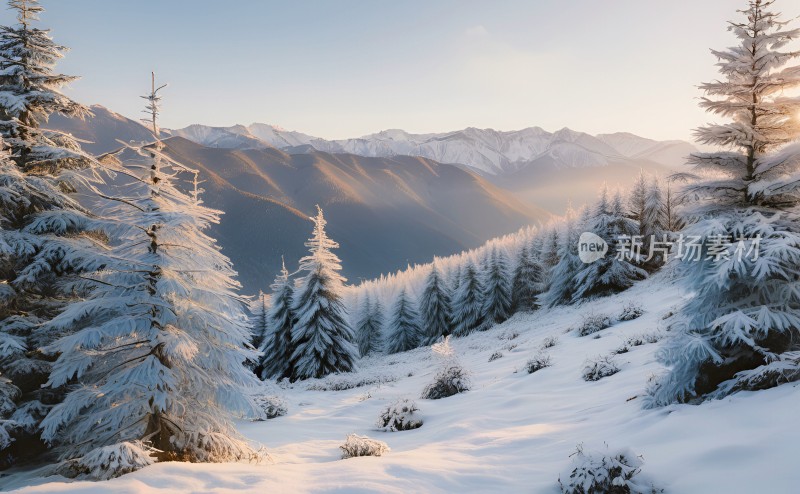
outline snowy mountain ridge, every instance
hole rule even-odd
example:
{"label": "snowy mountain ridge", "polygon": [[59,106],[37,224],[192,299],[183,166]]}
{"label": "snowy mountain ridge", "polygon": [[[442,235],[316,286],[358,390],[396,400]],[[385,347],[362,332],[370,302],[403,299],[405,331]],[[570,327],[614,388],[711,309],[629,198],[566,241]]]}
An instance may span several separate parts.
{"label": "snowy mountain ridge", "polygon": [[309,148],[332,153],[347,153],[370,157],[390,157],[400,155],[420,156],[444,163],[462,164],[490,175],[512,173],[536,164],[538,160],[544,159],[560,168],[579,168],[605,166],[611,163],[630,161],[651,162],[670,167],[682,166],[685,157],[697,149],[685,141],[657,141],[626,133],[600,134],[596,136],[566,128],[551,133],[537,126],[514,131],[499,131],[472,127],[452,132],[424,134],[413,134],[400,129],[390,129],[356,138],[337,140],[328,140],[266,124],[255,123],[248,126],[214,127],[196,124],[182,129],[164,131],[169,134],[183,137],[209,147],[247,149],[274,147],[292,152],[306,152]]}

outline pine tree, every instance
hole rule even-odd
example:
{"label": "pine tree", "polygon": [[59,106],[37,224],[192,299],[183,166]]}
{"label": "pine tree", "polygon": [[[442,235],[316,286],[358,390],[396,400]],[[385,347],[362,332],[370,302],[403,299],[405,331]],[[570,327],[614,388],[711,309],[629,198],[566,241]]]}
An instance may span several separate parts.
{"label": "pine tree", "polygon": [[382,337],[383,327],[383,310],[378,299],[373,305],[370,301],[369,294],[365,294],[364,300],[356,334],[360,356],[363,357],[381,352],[383,348],[383,341]]}
{"label": "pine tree", "polygon": [[[640,172],[630,191],[628,199],[628,206],[627,215],[636,222],[641,225],[644,220],[648,190],[648,185],[644,170],[640,169]],[[645,235],[641,230],[638,234]]]}
{"label": "pine tree", "polygon": [[659,253],[656,248],[657,244],[653,244],[653,242],[663,242],[669,238],[664,236],[667,234],[667,209],[662,194],[661,187],[657,179],[653,178],[652,182],[648,187],[646,196],[644,212],[640,226],[640,232],[643,237],[642,255],[646,257],[650,257],[650,251],[653,250],[652,258],[648,261],[643,261],[643,265],[650,270],[655,269],[664,263],[663,253]]}
{"label": "pine tree", "polygon": [[453,308],[453,335],[458,337],[468,335],[480,327],[484,320],[483,305],[484,287],[473,263],[469,260],[466,265],[462,270],[462,276],[459,282],[459,286],[454,295]]}
{"label": "pine tree", "polygon": [[800,299],[798,266],[800,262],[800,225],[796,214],[800,201],[800,145],[781,147],[797,138],[800,130],[796,116],[800,110],[799,99],[784,96],[790,89],[800,86],[800,67],[786,65],[800,53],[780,50],[790,41],[800,37],[800,29],[785,30],[786,22],[769,10],[773,1],[749,0],[743,21],[730,23],[728,28],[739,38],[739,46],[715,52],[723,79],[701,85],[706,95],[700,106],[730,122],[700,127],[695,134],[701,144],[721,146],[722,151],[692,154],[689,161],[700,176],[682,192],[692,203],[685,208],[690,224],[683,233],[702,236],[706,239],[700,261],[685,260],[679,265],[688,291],[696,294],[683,308],[660,355],[670,370],[649,389],[651,406],[708,397],[718,397],[742,389],[762,389],[800,378]]}
{"label": "pine tree", "polygon": [[576,220],[572,210],[568,210],[565,216],[564,229],[560,237],[561,241],[558,247],[558,262],[551,271],[548,283],[547,289],[540,298],[542,305],[549,307],[572,302],[576,287],[574,279],[580,269],[584,266],[578,255],[578,242],[580,235],[580,230],[588,221],[588,210],[584,209],[580,221]]}
{"label": "pine tree", "polygon": [[518,257],[516,267],[513,274],[512,291],[512,308],[513,312],[527,311],[532,311],[538,308],[539,304],[537,298],[543,289],[544,277],[543,267],[535,260],[533,255],[528,250],[527,246],[523,245]]}
{"label": "pine tree", "polygon": [[422,317],[423,341],[424,345],[430,345],[438,341],[442,337],[449,335],[452,330],[451,306],[452,302],[450,293],[435,261],[429,273],[420,302],[420,309]]}
{"label": "pine tree", "polygon": [[291,361],[293,372],[292,380],[322,377],[334,372],[348,372],[353,370],[357,349],[354,344],[355,335],[347,321],[341,293],[343,284],[346,280],[338,273],[341,269],[341,260],[331,251],[339,245],[327,236],[325,229],[326,222],[321,208],[317,207],[317,215],[312,219],[314,225],[313,236],[304,244],[309,248],[310,254],[300,260],[300,270],[307,273],[299,282],[295,292],[294,314],[297,320],[292,330],[292,344],[294,349]]}
{"label": "pine tree", "polygon": [[[112,198],[97,208],[116,222],[108,252],[99,268],[71,285],[87,298],[72,304],[44,327],[57,335],[72,327],[79,330],[60,338],[44,350],[58,356],[46,385],[56,387],[70,384],[71,390],[62,403],[54,406],[42,423],[43,439],[59,446],[63,458],[92,458],[110,468],[119,451],[140,440],[157,449],[161,460],[228,461],[254,457],[254,452],[232,427],[233,416],[261,416],[252,397],[260,387],[259,382],[242,363],[257,356],[254,350],[247,350],[250,334],[244,308],[245,299],[235,294],[238,287],[231,264],[204,230],[219,220],[220,212],[209,209],[179,189],[176,176],[187,169],[164,154],[156,122],[160,98],[153,79],[153,88],[145,98],[152,117],[154,145],[127,146],[127,152],[138,156],[127,165],[129,182],[126,197]],[[138,169],[147,169],[146,177],[138,177]]]}
{"label": "pine tree", "polygon": [[392,309],[392,314],[388,325],[386,347],[388,353],[397,353],[407,351],[418,347],[422,344],[423,334],[419,324],[419,314],[412,302],[407,295],[406,290],[402,289]]}
{"label": "pine tree", "polygon": [[590,216],[587,229],[602,238],[609,245],[609,252],[601,259],[584,265],[578,272],[571,282],[575,284],[575,290],[572,296],[572,301],[576,302],[582,299],[603,296],[615,293],[628,288],[635,282],[647,278],[647,273],[636,265],[640,259],[628,259],[623,256],[618,255],[623,237],[631,238],[638,233],[638,226],[636,222],[626,217],[621,195],[617,192],[611,201],[608,200],[608,191],[604,188]]}
{"label": "pine tree", "polygon": [[67,49],[54,43],[46,30],[33,27],[43,9],[35,0],[11,0],[8,5],[16,13],[18,25],[0,27],[0,131],[2,152],[0,156],[0,280],[0,366],[0,370],[18,392],[14,393],[14,408],[5,414],[14,419],[0,423],[0,435],[15,439],[6,449],[0,444],[0,465],[15,459],[22,460],[41,451],[42,445],[38,438],[38,424],[52,405],[62,399],[64,390],[44,389],[40,386],[47,381],[53,358],[43,354],[39,349],[51,343],[56,335],[42,330],[43,323],[54,317],[74,296],[63,286],[82,268],[91,268],[91,258],[104,249],[102,235],[91,231],[91,214],[76,201],[76,192],[91,194],[97,175],[86,169],[95,167],[92,159],[83,153],[73,137],[41,128],[52,113],[80,119],[89,114],[89,110],[60,93],[58,89],[77,78],[56,73],[53,67]]}
{"label": "pine tree", "polygon": [[292,339],[292,331],[295,321],[295,315],[292,309],[294,292],[284,260],[280,272],[270,287],[272,291],[271,302],[267,315],[267,332],[260,348],[262,355],[259,364],[261,371],[258,375],[263,379],[273,378],[277,380],[293,376],[292,357],[294,350]]}
{"label": "pine tree", "polygon": [[261,348],[263,342],[268,332],[268,315],[270,303],[270,297],[259,290],[259,294],[250,302],[251,324],[251,329],[252,333],[251,344],[254,348]]}
{"label": "pine tree", "polygon": [[486,330],[507,320],[511,316],[512,300],[512,276],[509,271],[505,256],[497,247],[493,247],[487,261],[487,268],[483,283],[484,288],[482,313],[483,317],[482,325],[479,329]]}
{"label": "pine tree", "polygon": [[543,243],[541,254],[542,264],[545,273],[548,277],[553,269],[560,262],[559,252],[560,248],[559,233],[557,228],[553,227],[547,232],[546,237]]}

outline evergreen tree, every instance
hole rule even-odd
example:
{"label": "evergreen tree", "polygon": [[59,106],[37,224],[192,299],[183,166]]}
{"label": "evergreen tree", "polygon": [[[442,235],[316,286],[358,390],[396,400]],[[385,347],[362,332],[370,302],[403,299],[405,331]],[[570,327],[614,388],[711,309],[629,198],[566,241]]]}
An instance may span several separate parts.
{"label": "evergreen tree", "polygon": [[484,315],[483,308],[484,287],[473,263],[468,261],[466,267],[462,269],[462,276],[460,280],[458,288],[454,294],[453,311],[453,335],[458,337],[468,335],[480,327],[483,322]]}
{"label": "evergreen tree", "polygon": [[292,330],[295,320],[295,315],[292,309],[294,292],[284,260],[280,272],[270,287],[272,291],[271,303],[267,316],[267,332],[261,346],[262,355],[259,364],[261,372],[257,374],[263,379],[273,378],[278,379],[291,377],[293,373],[292,358],[294,351],[292,340]]}
{"label": "evergreen tree", "polygon": [[644,212],[640,226],[640,231],[643,237],[642,255],[646,258],[650,256],[651,248],[653,252],[651,260],[642,263],[649,269],[655,269],[663,264],[664,260],[663,254],[658,252],[652,242],[663,242],[669,238],[664,236],[667,234],[667,211],[659,182],[655,177],[649,186],[647,190]]}
{"label": "evergreen tree", "polygon": [[294,314],[297,320],[292,330],[292,338],[293,352],[291,362],[293,373],[292,380],[312,378],[319,378],[334,372],[348,372],[353,370],[358,351],[354,344],[355,335],[347,321],[341,293],[345,279],[338,273],[341,269],[340,259],[331,251],[339,245],[327,236],[325,229],[326,222],[321,208],[317,207],[317,215],[313,219],[314,225],[313,236],[304,244],[309,248],[310,254],[300,260],[300,270],[307,273],[299,282],[295,292]]}
{"label": "evergreen tree", "polygon": [[[126,147],[138,157],[128,164],[130,182],[126,198],[112,198],[97,208],[115,220],[116,228],[102,266],[71,285],[87,298],[72,304],[44,327],[57,335],[72,327],[79,328],[44,349],[57,356],[47,386],[57,387],[69,384],[72,389],[63,401],[52,409],[42,423],[42,438],[59,446],[63,458],[92,458],[109,468],[134,441],[142,441],[156,449],[160,460],[227,461],[252,458],[255,453],[234,429],[231,420],[234,416],[261,416],[252,397],[260,383],[242,363],[257,356],[248,349],[250,336],[243,298],[235,294],[238,287],[232,265],[204,230],[219,220],[220,212],[207,208],[177,188],[176,176],[186,168],[164,155],[156,120],[160,101],[154,81],[146,109],[152,115],[154,145]],[[144,178],[137,175],[139,168],[148,170]]]}
{"label": "evergreen tree", "polygon": [[4,447],[0,440],[0,466],[38,454],[44,446],[38,439],[38,424],[52,405],[63,398],[63,389],[43,389],[54,358],[41,353],[40,348],[50,344],[57,335],[43,330],[43,324],[59,312],[74,296],[64,284],[82,268],[91,269],[91,261],[102,249],[103,236],[92,231],[91,215],[76,201],[77,192],[91,194],[97,176],[88,170],[84,175],[78,171],[94,166],[91,158],[85,155],[73,137],[41,128],[52,113],[80,119],[89,114],[89,110],[60,93],[59,89],[76,78],[54,72],[54,66],[67,49],[54,43],[47,31],[33,27],[43,9],[35,0],[10,0],[9,7],[16,13],[18,25],[0,27],[0,137],[0,239],[0,290],[0,371],[10,382],[14,406],[1,415],[12,419],[0,422],[0,435],[14,440]]}
{"label": "evergreen tree", "polygon": [[613,199],[609,202],[607,189],[603,188],[599,199],[594,208],[590,217],[587,229],[602,238],[609,245],[609,251],[603,258],[583,266],[572,281],[575,285],[575,290],[572,296],[573,303],[581,299],[590,298],[612,294],[628,288],[635,282],[647,278],[647,273],[636,265],[640,259],[628,259],[623,255],[617,255],[622,250],[630,250],[620,248],[622,240],[625,236],[629,239],[638,233],[638,226],[636,222],[626,217],[621,195],[617,193]]}
{"label": "evergreen tree", "polygon": [[449,335],[452,329],[451,297],[444,280],[435,261],[427,278],[425,287],[420,302],[420,309],[422,317],[423,341],[424,345],[430,345],[438,341],[441,337]]}
{"label": "evergreen tree", "polygon": [[520,251],[513,277],[512,290],[512,308],[513,312],[526,311],[532,311],[538,308],[538,302],[537,297],[542,292],[544,280],[544,272],[542,267],[535,259],[524,244]]}
{"label": "evergreen tree", "polygon": [[370,301],[369,294],[365,294],[361,315],[356,333],[357,337],[360,356],[364,357],[368,355],[380,353],[383,349],[382,332],[383,324],[382,307],[377,299],[373,305]]}
{"label": "evergreen tree", "polygon": [[548,277],[553,269],[560,261],[559,253],[560,247],[558,228],[553,227],[547,232],[546,237],[543,243],[541,254],[542,264],[545,273]]}
{"label": "evergreen tree", "polygon": [[796,116],[800,110],[799,99],[784,96],[790,89],[800,86],[800,67],[786,65],[800,53],[780,50],[791,40],[800,37],[800,29],[787,30],[777,14],[770,11],[771,1],[750,0],[742,21],[729,23],[729,29],[739,38],[739,46],[715,52],[723,79],[701,85],[707,96],[701,102],[702,108],[731,121],[698,128],[695,135],[701,144],[721,146],[722,151],[693,154],[688,161],[699,174],[698,180],[685,187],[683,193],[692,203],[685,208],[690,224],[684,231],[689,235],[701,235],[706,239],[701,258],[695,262],[684,260],[679,266],[688,291],[696,294],[683,308],[660,355],[670,370],[650,388],[651,406],[708,397],[718,397],[742,389],[762,389],[800,378],[800,292],[797,288],[800,281],[800,223],[796,213],[800,204],[800,147],[796,144],[782,148],[800,135]]}
{"label": "evergreen tree", "polygon": [[407,351],[418,347],[422,344],[423,334],[419,324],[419,314],[412,302],[407,295],[405,289],[402,289],[392,309],[392,313],[387,330],[387,338],[386,347],[388,353],[397,353]]}
{"label": "evergreen tree", "polygon": [[[640,225],[643,223],[645,217],[645,213],[648,190],[647,180],[643,169],[640,169],[640,172],[630,191],[628,199],[628,208],[627,213],[628,217],[632,219]],[[643,230],[638,233],[644,235]]]}
{"label": "evergreen tree", "polygon": [[503,322],[510,317],[512,305],[512,279],[504,254],[495,247],[493,247],[490,254],[487,258],[487,266],[484,278],[483,306],[482,310],[483,318],[481,330],[487,330],[494,326]]}
{"label": "evergreen tree", "polygon": [[264,339],[268,332],[268,316],[270,301],[270,297],[259,290],[259,294],[250,302],[250,311],[252,315],[251,320],[251,333],[252,331],[251,345],[255,348],[261,348]]}
{"label": "evergreen tree", "polygon": [[540,297],[542,305],[549,307],[572,302],[576,287],[574,279],[580,269],[584,266],[578,255],[578,242],[580,235],[580,227],[588,222],[588,210],[584,209],[580,222],[576,221],[572,210],[568,210],[566,214],[563,233],[560,237],[561,241],[558,247],[558,262],[552,269],[548,283],[547,291]]}

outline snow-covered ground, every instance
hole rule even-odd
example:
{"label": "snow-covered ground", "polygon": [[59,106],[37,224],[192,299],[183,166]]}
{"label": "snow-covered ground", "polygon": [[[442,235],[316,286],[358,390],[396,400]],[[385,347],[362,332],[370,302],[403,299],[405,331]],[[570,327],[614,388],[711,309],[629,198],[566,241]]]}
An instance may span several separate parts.
{"label": "snow-covered ground", "polygon": [[[568,307],[515,317],[489,331],[452,341],[460,361],[472,374],[473,390],[453,397],[433,401],[417,399],[438,369],[438,358],[427,348],[364,360],[356,374],[297,384],[281,391],[290,408],[286,416],[264,422],[239,424],[240,432],[267,447],[273,461],[259,464],[204,464],[162,463],[108,482],[70,482],[58,477],[40,478],[36,472],[22,472],[0,478],[0,486],[28,493],[85,492],[101,493],[250,492],[459,492],[558,493],[558,475],[567,467],[578,442],[595,449],[629,447],[644,459],[643,472],[669,493],[795,493],[800,482],[795,453],[800,438],[795,422],[800,405],[800,392],[794,384],[755,393],[744,393],[698,406],[684,405],[643,411],[641,398],[649,375],[662,371],[654,356],[660,343],[643,344],[615,357],[622,371],[592,383],[581,378],[585,359],[608,354],[623,345],[628,337],[664,331],[665,317],[681,303],[681,291],[661,274],[622,294],[576,307]],[[398,398],[415,398],[425,424],[417,430],[389,433],[376,430],[375,422],[382,410]],[[581,338],[571,331],[587,313],[617,315],[630,300],[645,308],[644,316]],[[392,450],[383,456],[341,460],[339,446],[353,432],[386,442]],[[539,352],[544,338],[555,335],[559,342],[548,350],[553,365],[530,375],[523,369],[528,360]],[[383,377],[386,382],[340,391],[317,391],[309,387]],[[504,356],[488,362],[495,351]]]}

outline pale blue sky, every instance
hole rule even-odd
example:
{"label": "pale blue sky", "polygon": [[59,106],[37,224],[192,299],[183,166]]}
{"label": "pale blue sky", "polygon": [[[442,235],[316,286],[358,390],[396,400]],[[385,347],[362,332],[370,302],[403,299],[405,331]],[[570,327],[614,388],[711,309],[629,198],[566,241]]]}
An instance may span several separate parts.
{"label": "pale blue sky", "polygon": [[[167,83],[162,124],[171,128],[196,123],[219,125],[265,122],[327,138],[353,137],[389,128],[401,128],[414,132],[447,131],[471,126],[509,130],[536,125],[552,131],[565,126],[592,133],[628,131],[656,139],[689,138],[690,129],[709,120],[696,106],[699,83],[716,76],[708,47],[721,48],[735,42],[725,26],[746,0],[501,0],[487,1],[453,0],[398,1],[360,0],[268,1],[150,0],[43,0],[42,26],[51,28],[56,41],[72,48],[59,67],[62,72],[83,76],[66,92],[83,103],[98,103],[135,118],[143,101],[138,98],[148,87],[150,70],[155,70],[159,81]],[[800,1],[778,0],[777,5],[788,17],[800,15]],[[10,11],[0,11],[1,24],[10,23]]]}

